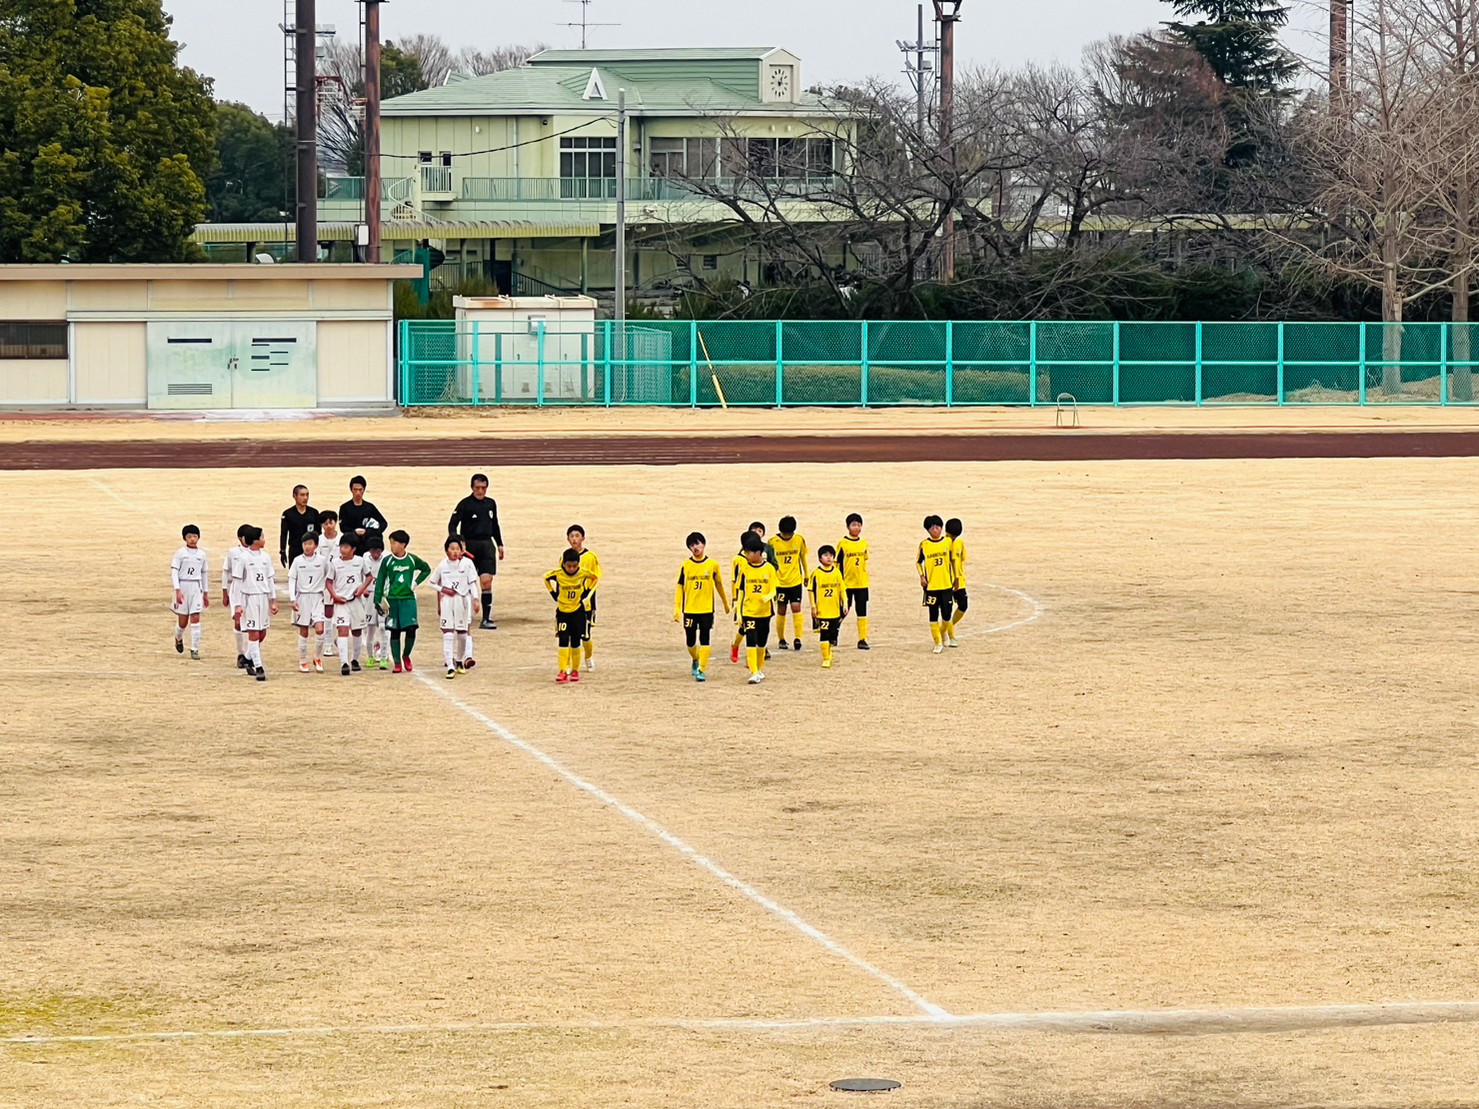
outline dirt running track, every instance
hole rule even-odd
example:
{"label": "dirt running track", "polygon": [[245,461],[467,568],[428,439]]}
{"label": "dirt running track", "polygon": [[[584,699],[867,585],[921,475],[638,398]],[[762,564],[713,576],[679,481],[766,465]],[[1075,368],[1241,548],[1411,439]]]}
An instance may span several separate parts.
{"label": "dirt running track", "polygon": [[1042,461],[1338,458],[1349,457],[1479,457],[1479,431],[1315,432],[1257,433],[1053,433],[908,436],[886,435],[844,436],[741,436],[698,438],[577,436],[540,439],[342,440],[170,442],[159,441],[22,443],[0,445],[0,470],[59,470],[361,465],[369,447],[377,457],[404,466],[482,465],[657,465],[792,462]]}

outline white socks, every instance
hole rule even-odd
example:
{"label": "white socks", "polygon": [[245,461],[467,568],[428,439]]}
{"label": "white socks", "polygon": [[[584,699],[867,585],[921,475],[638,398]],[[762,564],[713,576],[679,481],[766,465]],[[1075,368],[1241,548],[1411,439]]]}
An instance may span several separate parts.
{"label": "white socks", "polygon": [[338,656],[342,665],[347,665],[349,662],[349,638],[347,635],[342,637],[337,638],[337,646]]}
{"label": "white socks", "polygon": [[351,632],[351,657],[356,662],[362,657],[364,638],[362,634]]}
{"label": "white socks", "polygon": [[443,642],[444,658],[445,664],[448,669],[453,669],[456,664],[455,647],[457,636],[456,632],[443,632]]}
{"label": "white socks", "polygon": [[236,629],[235,633],[237,652],[239,656],[248,656],[248,646],[249,640],[246,633]]}
{"label": "white socks", "polygon": [[463,648],[459,655],[460,658],[465,660],[474,659],[475,655],[473,636],[470,630],[461,634],[461,639],[463,644]]}
{"label": "white socks", "polygon": [[298,650],[300,662],[306,662],[308,657],[309,636],[300,636],[298,643]]}
{"label": "white socks", "polygon": [[176,625],[175,630],[175,641],[182,644],[184,636],[184,629]]}
{"label": "white socks", "polygon": [[261,641],[253,641],[249,639],[247,643],[247,656],[254,666],[260,669],[263,665],[261,649]]}
{"label": "white socks", "polygon": [[197,651],[200,649],[202,638],[202,628],[200,623],[192,623],[190,627],[191,631],[191,649]]}

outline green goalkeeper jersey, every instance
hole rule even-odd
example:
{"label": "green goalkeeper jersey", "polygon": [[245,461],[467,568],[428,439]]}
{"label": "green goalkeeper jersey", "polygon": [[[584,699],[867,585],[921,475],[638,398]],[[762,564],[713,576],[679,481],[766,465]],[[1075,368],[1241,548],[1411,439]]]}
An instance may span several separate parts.
{"label": "green goalkeeper jersey", "polygon": [[408,551],[405,556],[386,555],[381,563],[375,589],[375,600],[377,605],[387,598],[391,600],[405,600],[413,598],[415,587],[423,583],[431,574],[430,565]]}

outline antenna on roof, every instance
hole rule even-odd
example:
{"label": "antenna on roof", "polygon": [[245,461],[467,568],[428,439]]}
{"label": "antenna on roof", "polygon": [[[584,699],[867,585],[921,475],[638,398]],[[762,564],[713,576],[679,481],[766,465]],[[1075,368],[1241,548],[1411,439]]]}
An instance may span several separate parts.
{"label": "antenna on roof", "polygon": [[591,0],[564,0],[568,3],[578,3],[581,8],[581,14],[579,22],[571,22],[562,25],[571,28],[579,28],[581,32],[581,49],[586,49],[588,45],[588,33],[590,28],[597,27],[613,27],[622,25],[617,23],[591,22],[589,19]]}

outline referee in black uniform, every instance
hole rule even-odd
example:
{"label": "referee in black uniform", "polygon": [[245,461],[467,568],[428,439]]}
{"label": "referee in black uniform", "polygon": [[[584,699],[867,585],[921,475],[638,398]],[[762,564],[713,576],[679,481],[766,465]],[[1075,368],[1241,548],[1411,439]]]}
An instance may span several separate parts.
{"label": "referee in black uniform", "polygon": [[294,504],[282,512],[280,534],[280,562],[286,568],[302,551],[302,542],[305,537],[311,535],[317,538],[320,533],[321,520],[319,511],[308,504],[309,490],[307,486],[300,484],[293,488]]}
{"label": "referee in black uniform", "polygon": [[459,502],[449,522],[447,534],[461,539],[468,554],[472,556],[480,578],[482,614],[480,628],[486,630],[496,629],[496,623],[492,620],[493,578],[497,571],[497,563],[505,557],[505,553],[495,500],[487,496],[489,477],[479,472],[471,478],[471,494]]}

